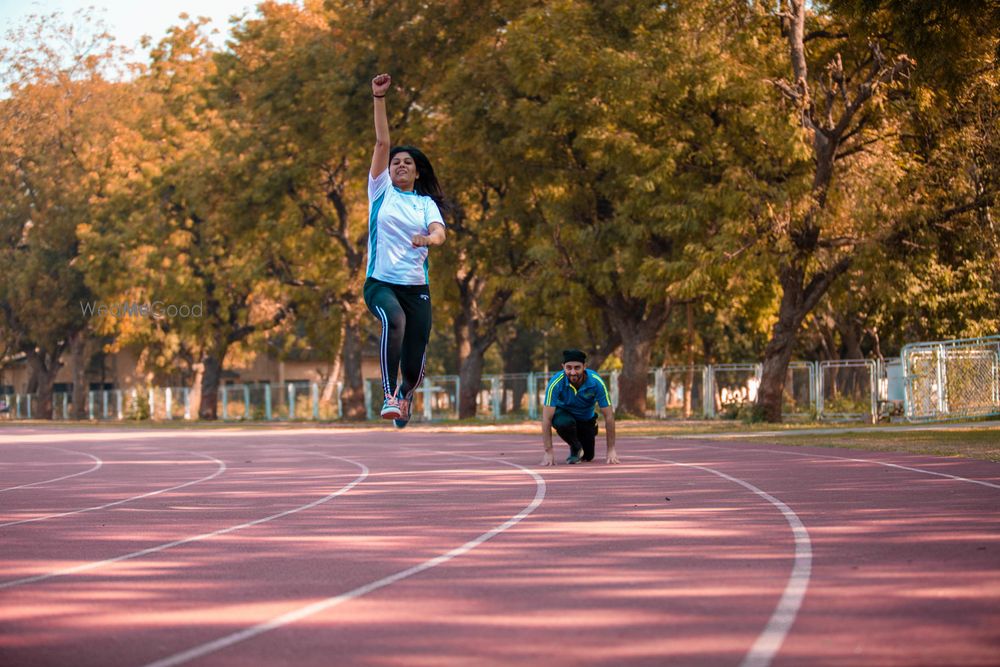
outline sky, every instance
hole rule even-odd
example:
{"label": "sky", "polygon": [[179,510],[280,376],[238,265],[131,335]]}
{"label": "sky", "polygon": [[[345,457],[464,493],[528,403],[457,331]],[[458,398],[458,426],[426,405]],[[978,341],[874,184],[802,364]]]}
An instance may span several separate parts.
{"label": "sky", "polygon": [[257,0],[0,0],[0,33],[6,33],[9,28],[22,22],[30,14],[47,14],[57,11],[69,16],[78,9],[95,8],[94,14],[101,18],[120,43],[140,53],[139,41],[143,34],[151,35],[154,43],[164,36],[168,27],[180,24],[179,13],[186,12],[192,16],[209,16],[212,20],[212,26],[221,32],[213,38],[217,45],[222,45],[229,30],[229,17],[234,14],[253,13]]}

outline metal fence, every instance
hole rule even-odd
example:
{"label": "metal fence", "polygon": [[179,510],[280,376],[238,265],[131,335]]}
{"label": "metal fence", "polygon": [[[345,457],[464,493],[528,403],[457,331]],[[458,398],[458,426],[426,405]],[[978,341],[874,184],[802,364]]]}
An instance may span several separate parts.
{"label": "metal fence", "polygon": [[913,422],[981,417],[1000,415],[1000,336],[909,344],[901,352],[906,419]]}
{"label": "metal fence", "polygon": [[742,410],[753,403],[756,399],[762,368],[761,364],[742,363],[744,364],[720,364],[706,366],[705,396],[704,413],[706,418],[720,416],[734,418],[738,416]]}
{"label": "metal fence", "polygon": [[818,381],[817,396],[817,418],[821,420],[838,421],[868,421],[874,423],[878,415],[878,390],[877,363],[873,360],[840,360],[819,362],[817,374]]}
{"label": "metal fence", "polygon": [[[649,372],[645,418],[656,419],[690,419],[737,418],[755,400],[760,374],[759,363],[658,367]],[[331,397],[322,397],[322,388],[317,383],[291,382],[281,385],[259,384],[237,384],[220,387],[218,395],[218,418],[223,421],[268,421],[335,420],[342,414],[341,383]],[[194,393],[189,387],[154,387],[145,389],[88,391],[85,414],[89,420],[181,420],[198,418],[193,411]],[[483,375],[476,398],[474,419],[495,421],[540,418],[546,388],[554,373]],[[460,381],[457,375],[427,376],[414,395],[410,420],[416,423],[459,419]],[[815,365],[810,362],[795,362],[790,368],[786,388],[785,415],[791,417],[813,415]],[[14,419],[39,418],[36,395],[17,394],[0,397],[0,405],[8,406],[7,414]],[[363,385],[367,419],[376,420],[381,407],[382,393],[381,380],[368,378]],[[74,414],[72,393],[55,393],[51,418],[58,420],[71,419]],[[600,372],[611,394],[612,406],[617,409],[619,372]]]}
{"label": "metal fence", "polygon": [[817,364],[813,362],[792,361],[789,365],[786,375],[784,391],[782,413],[784,417],[794,419],[811,419],[818,416],[817,403],[818,390],[817,385]]}
{"label": "metal fence", "polygon": [[[251,385],[242,384],[221,386],[218,395],[218,415],[223,421],[329,420],[339,418],[342,412],[341,392],[342,384],[337,385],[331,398],[321,397],[321,388],[317,383],[291,382],[284,385],[255,384]],[[192,409],[193,391],[187,387],[152,387],[143,389],[123,390],[119,389],[90,391],[85,394],[84,417],[91,420],[180,420],[197,418]],[[39,418],[37,394],[2,394],[0,398],[0,412],[14,419],[26,419]],[[59,420],[71,419],[74,412],[73,393],[55,392],[53,396],[52,419]]]}
{"label": "metal fence", "polygon": [[[903,415],[912,422],[1000,415],[1000,336],[982,338],[906,345],[899,359],[881,360],[798,361],[789,363],[783,399],[784,418],[871,422]],[[745,417],[756,398],[762,367],[758,363],[659,367],[649,371],[645,418],[664,420],[730,418]],[[230,385],[219,388],[218,415],[223,421],[334,420],[343,415],[342,384],[325,389],[316,383],[290,382],[278,386],[265,383]],[[91,420],[154,419],[171,420],[198,418],[191,410],[196,398],[187,386],[142,389],[88,391],[84,413]],[[546,386],[555,373],[532,372],[483,376],[476,398],[474,419],[496,421],[540,418]],[[457,420],[461,380],[455,375],[427,376],[415,394],[410,418],[415,422]],[[0,415],[16,419],[39,418],[37,396],[30,394],[0,394]],[[367,418],[377,420],[382,398],[381,381],[370,378],[363,384]],[[51,418],[68,420],[74,413],[71,393],[55,393]],[[600,372],[611,393],[612,405],[617,409],[619,372]]]}
{"label": "metal fence", "polygon": [[653,393],[653,416],[659,419],[688,419],[704,415],[706,403],[706,380],[707,366],[691,365],[693,366],[670,366],[654,369],[650,389]]}
{"label": "metal fence", "polygon": [[[650,370],[647,385],[646,418],[663,420],[733,418],[744,416],[755,400],[762,369],[760,364],[727,364],[661,367]],[[828,380],[825,387],[819,383],[819,363],[800,361],[790,363],[787,373],[783,405],[783,416],[791,419],[874,420],[890,386],[877,380],[881,365],[876,361],[850,360],[841,362],[823,362],[828,376],[839,369],[839,383]],[[483,375],[476,397],[475,420],[539,419],[547,384],[556,373],[532,373]],[[459,376],[426,376],[422,387],[415,392],[411,422],[458,419]],[[380,379],[368,379],[365,388],[366,412],[369,419],[376,419],[382,394]],[[613,407],[618,408],[619,371],[599,373],[610,390]],[[863,382],[845,381],[856,365],[864,369]],[[850,396],[855,409],[845,410],[845,396]],[[826,391],[825,402],[820,401],[821,391]]]}

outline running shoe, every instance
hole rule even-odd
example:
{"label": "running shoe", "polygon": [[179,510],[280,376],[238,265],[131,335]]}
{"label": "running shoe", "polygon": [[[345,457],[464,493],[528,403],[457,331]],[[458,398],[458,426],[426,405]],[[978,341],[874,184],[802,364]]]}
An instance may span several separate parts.
{"label": "running shoe", "polygon": [[386,397],[381,412],[381,418],[386,419],[397,419],[401,417],[400,402],[395,396],[391,397]]}
{"label": "running shoe", "polygon": [[406,427],[410,418],[411,403],[412,399],[404,399],[398,399],[397,398],[400,412],[400,416],[394,419],[393,421],[396,428],[401,429]]}
{"label": "running shoe", "polygon": [[575,450],[567,457],[566,462],[568,464],[576,464],[581,462],[581,456],[582,450]]}

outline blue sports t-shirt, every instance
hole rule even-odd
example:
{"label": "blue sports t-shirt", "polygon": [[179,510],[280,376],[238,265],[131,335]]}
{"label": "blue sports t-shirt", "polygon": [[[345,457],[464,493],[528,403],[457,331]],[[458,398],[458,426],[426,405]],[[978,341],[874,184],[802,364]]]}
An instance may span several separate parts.
{"label": "blue sports t-shirt", "polygon": [[585,369],[585,376],[584,380],[579,388],[573,387],[562,370],[550,380],[546,390],[544,405],[563,409],[570,413],[577,421],[584,421],[592,419],[595,415],[595,404],[603,408],[609,407],[611,403],[607,386],[597,373],[589,369]]}
{"label": "blue sports t-shirt", "polygon": [[431,197],[401,190],[392,185],[388,168],[376,177],[369,175],[368,192],[370,207],[367,277],[398,285],[428,285],[428,247],[413,248],[411,240],[414,234],[429,234],[429,224],[436,222],[444,224],[439,208]]}

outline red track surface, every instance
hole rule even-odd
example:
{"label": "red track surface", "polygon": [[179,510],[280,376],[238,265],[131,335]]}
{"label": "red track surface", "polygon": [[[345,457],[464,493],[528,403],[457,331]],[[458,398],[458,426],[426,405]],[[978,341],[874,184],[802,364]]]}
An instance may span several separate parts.
{"label": "red track surface", "polygon": [[541,469],[538,437],[375,430],[104,431],[24,428],[0,432],[0,580],[0,665],[480,665],[520,663],[554,665],[1000,665],[1000,465],[977,461],[786,447],[760,441],[620,439],[621,466],[593,464]]}

